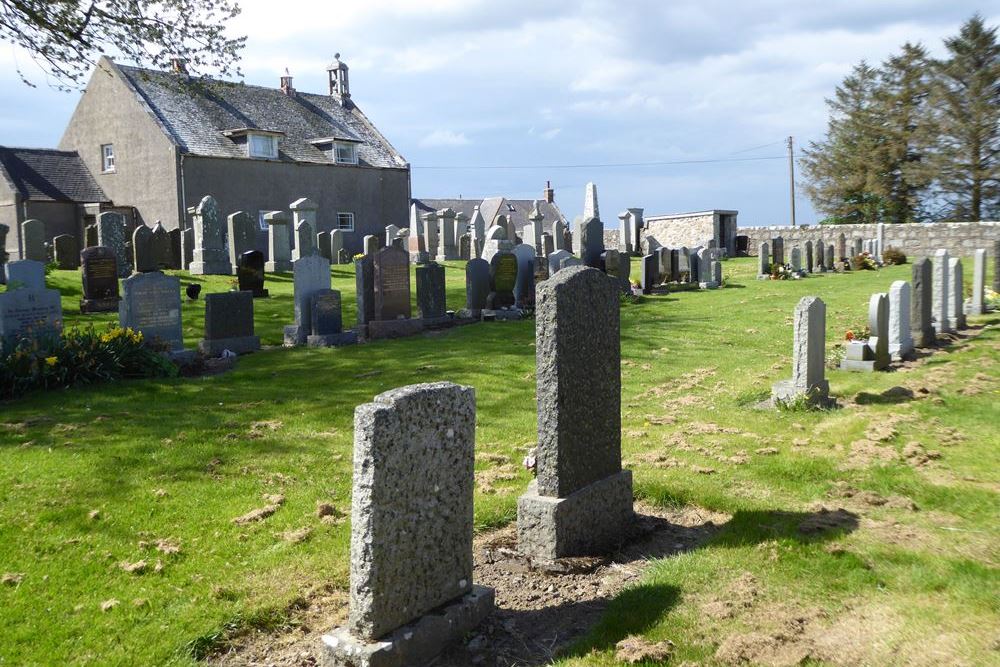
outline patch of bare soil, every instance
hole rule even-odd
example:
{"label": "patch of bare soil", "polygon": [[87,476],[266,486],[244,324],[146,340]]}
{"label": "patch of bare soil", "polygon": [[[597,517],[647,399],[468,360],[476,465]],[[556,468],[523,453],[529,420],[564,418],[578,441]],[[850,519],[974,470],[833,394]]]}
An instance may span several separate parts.
{"label": "patch of bare soil", "polygon": [[[698,508],[664,509],[637,504],[638,519],[625,545],[615,555],[605,558],[572,558],[539,565],[529,562],[516,552],[516,525],[479,535],[474,543],[474,582],[496,590],[496,609],[466,642],[449,650],[434,662],[435,667],[467,667],[471,665],[506,667],[533,667],[548,664],[559,650],[584,634],[599,619],[612,598],[640,576],[651,560],[692,550],[714,535],[730,516]],[[313,667],[319,664],[320,635],[345,621],[347,612],[347,592],[326,590],[310,594],[301,609],[294,610],[290,629],[280,633],[254,633],[237,639],[225,653],[209,660],[212,665],[267,667]],[[640,639],[615,648],[624,656],[648,652],[651,660],[657,651],[669,653],[669,642],[648,643]]]}
{"label": "patch of bare soil", "polygon": [[636,635],[630,635],[616,644],[615,659],[630,664],[637,664],[646,661],[667,661],[673,653],[674,644],[668,640],[654,643]]}

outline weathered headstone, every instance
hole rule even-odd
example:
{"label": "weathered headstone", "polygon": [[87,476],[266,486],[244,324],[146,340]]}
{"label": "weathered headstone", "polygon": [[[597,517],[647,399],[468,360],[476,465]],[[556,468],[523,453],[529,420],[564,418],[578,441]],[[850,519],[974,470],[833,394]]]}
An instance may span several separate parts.
{"label": "weathered headstone", "polygon": [[966,321],[963,307],[964,297],[964,284],[963,267],[960,258],[950,258],[948,276],[948,299],[949,327],[955,330],[966,329]]}
{"label": "weathered headstone", "polygon": [[630,211],[626,210],[617,215],[620,222],[619,227],[619,239],[618,248],[619,252],[626,254],[630,254],[634,251],[635,239],[633,238],[634,226],[633,216]]}
{"label": "weathered headstone", "polygon": [[580,258],[587,267],[600,268],[600,257],[604,250],[603,224],[598,217],[590,217],[584,219],[580,226],[581,240],[581,253]]}
{"label": "weathered headstone", "polygon": [[947,250],[940,249],[935,252],[933,263],[933,303],[932,312],[935,331],[937,335],[949,333],[953,330],[949,320],[949,294],[949,256]]}
{"label": "weathered headstone", "polygon": [[311,225],[307,222],[302,221],[295,225],[295,247],[292,251],[292,259],[293,263],[299,259],[316,254],[314,233]]}
{"label": "weathered headstone", "polygon": [[333,258],[331,250],[331,233],[326,231],[317,232],[316,239],[318,253],[323,257],[333,262]]}
{"label": "weathered headstone", "polygon": [[231,275],[233,270],[226,252],[223,240],[223,225],[219,215],[217,201],[211,196],[204,196],[194,211],[192,219],[192,227],[194,231],[194,247],[192,261],[189,270],[192,275]]}
{"label": "weathered headstone", "polygon": [[80,267],[80,251],[79,244],[75,236],[67,234],[63,234],[54,237],[52,241],[53,249],[53,258],[59,269],[66,270],[72,270]]}
{"label": "weathered headstone", "polygon": [[447,208],[437,211],[437,215],[440,225],[440,230],[438,238],[438,243],[436,259],[438,262],[457,259],[457,250],[454,225],[456,216],[456,212],[450,208]]}
{"label": "weathered headstone", "polygon": [[344,232],[338,229],[330,231],[330,248],[331,262],[334,264],[344,264],[342,253],[344,249]]}
{"label": "weathered headstone", "polygon": [[342,300],[340,291],[329,289],[320,289],[313,292],[310,297],[310,312],[311,322],[310,333],[307,337],[306,344],[310,347],[328,347],[349,345],[357,342],[357,333],[353,331],[343,331],[342,310]]}
{"label": "weathered headstone", "polygon": [[869,328],[872,336],[866,341],[852,341],[848,343],[845,357],[841,363],[841,369],[847,371],[871,372],[885,369],[890,362],[888,339],[888,320],[889,316],[888,299],[886,293],[876,293],[871,296],[869,303]]}
{"label": "weathered headstone", "polygon": [[21,260],[8,263],[8,285],[10,289],[23,288],[40,290],[46,288],[45,275],[45,265],[43,262],[34,260]]}
{"label": "weathered headstone", "polygon": [[835,266],[836,262],[834,255],[834,248],[833,244],[828,244],[826,251],[826,268],[829,272],[835,270]]}
{"label": "weathered headstone", "polygon": [[172,261],[171,236],[164,227],[161,222],[157,221],[154,225],[152,229],[150,241],[150,251],[154,264],[158,270],[174,268]]}
{"label": "weathered headstone", "polygon": [[363,255],[361,258],[354,260],[355,276],[357,325],[359,332],[363,334],[367,331],[367,326],[374,318],[374,264],[373,257],[369,255]]}
{"label": "weathered headstone", "polygon": [[[168,231],[170,239],[170,264],[169,268],[174,269],[182,269],[184,265],[184,261],[182,242],[183,233],[181,229],[177,228]],[[90,244],[89,242],[87,246],[96,244]]]}
{"label": "weathered headstone", "polygon": [[233,291],[228,292],[206,294],[205,299],[205,314],[204,337],[198,343],[199,350],[204,354],[211,357],[220,356],[225,349],[238,355],[260,350],[260,338],[254,334],[253,294],[248,291]]}
{"label": "weathered headstone", "polygon": [[231,266],[236,269],[239,260],[243,254],[256,248],[257,228],[247,213],[243,211],[238,211],[227,216],[227,233],[228,255]]}
{"label": "weathered headstone", "polygon": [[123,278],[131,276],[131,261],[126,246],[126,232],[125,219],[122,214],[112,211],[99,213],[96,225],[97,233],[97,245],[110,248],[115,254],[117,265],[118,277]]}
{"label": "weathered headstone", "polygon": [[552,222],[551,229],[551,234],[553,241],[555,251],[564,250],[568,252],[569,248],[566,243],[566,239],[565,235],[566,227],[564,221],[560,219],[557,219]]}
{"label": "weathered headstone", "polygon": [[769,246],[767,242],[760,242],[758,249],[758,270],[757,275],[758,279],[770,278],[770,263]]}
{"label": "weathered headstone", "polygon": [[772,386],[772,401],[776,403],[789,403],[801,398],[813,405],[826,405],[829,401],[829,384],[825,377],[825,360],[826,308],[824,302],[818,297],[803,297],[796,306],[793,316],[793,356],[792,379],[779,382]]}
{"label": "weathered headstone", "polygon": [[826,271],[825,251],[825,247],[822,242],[818,242],[815,246],[816,255],[814,268],[815,272],[821,273]]}
{"label": "weathered headstone", "polygon": [[160,270],[153,255],[152,240],[153,233],[150,228],[143,225],[138,225],[133,232],[132,239],[132,244],[133,266],[135,272],[142,273]]}
{"label": "weathered headstone", "polygon": [[985,313],[984,299],[986,275],[986,253],[985,249],[975,249],[974,254],[973,283],[972,293],[968,310],[968,314],[979,315]]}
{"label": "weathered headstone", "polygon": [[394,246],[378,249],[374,256],[374,320],[385,320],[407,319],[411,317],[409,257],[408,253]]}
{"label": "weathered headstone", "polygon": [[536,309],[536,330],[538,439],[536,453],[537,478],[518,502],[518,549],[534,559],[549,560],[566,556],[596,555],[617,545],[634,518],[631,473],[621,468],[621,396],[620,335],[618,286],[602,272],[588,267],[576,267],[565,269],[539,287]]}
{"label": "weathered headstone", "polygon": [[667,283],[672,281],[673,269],[672,263],[673,261],[673,254],[670,248],[662,246],[649,253],[657,255],[657,265],[658,275],[657,280],[661,283]]}
{"label": "weathered headstone", "polygon": [[289,219],[285,211],[270,211],[263,216],[268,228],[268,241],[269,259],[265,265],[265,270],[270,273],[292,271],[289,225]]}
{"label": "weathered headstone", "polygon": [[561,261],[564,259],[572,256],[570,252],[564,249],[560,249],[548,255],[547,259],[549,266],[549,276],[554,275],[560,269]]}
{"label": "weathered headstone", "polygon": [[425,213],[418,217],[422,223],[423,235],[423,240],[419,247],[417,255],[415,259],[416,263],[424,263],[437,254],[439,236],[438,231],[438,227],[439,219],[436,211]]}
{"label": "weathered headstone", "polygon": [[459,260],[468,261],[472,258],[473,249],[472,251],[473,243],[470,233],[465,233],[460,235],[458,242],[459,252]]}
{"label": "weathered headstone", "polygon": [[535,248],[524,242],[514,247],[513,253],[517,261],[517,274],[514,289],[515,304],[520,308],[533,308],[535,301]]}
{"label": "weathered headstone", "polygon": [[848,258],[847,251],[846,235],[842,232],[837,238],[837,256],[829,258],[829,261],[844,260]]}
{"label": "weathered headstone", "polygon": [[168,276],[158,272],[152,272],[133,275],[122,282],[122,297],[119,307],[119,323],[122,328],[129,328],[142,333],[146,340],[159,341],[167,347],[169,351],[176,352],[183,350],[183,337],[181,315],[180,280],[175,276]]}
{"label": "weathered headstone", "polygon": [[547,232],[543,232],[541,236],[542,248],[542,256],[547,257],[555,251],[554,240],[551,234]]}
{"label": "weathered headstone", "polygon": [[237,260],[237,283],[240,291],[249,291],[254,298],[269,298],[269,291],[264,288],[265,280],[265,263],[263,253],[257,250],[249,250],[241,254]]}
{"label": "weathered headstone", "polygon": [[911,285],[905,281],[894,281],[890,287],[888,295],[889,300],[888,351],[893,360],[901,360],[911,357],[914,349],[914,345],[910,329],[911,315]]}
{"label": "weathered headstone", "polygon": [[771,246],[773,259],[771,260],[776,264],[781,265],[785,265],[784,245],[784,241],[782,237],[773,237]]}
{"label": "weathered headstone", "polygon": [[[44,265],[33,260],[22,260],[9,263],[11,274],[8,291],[0,294],[0,342],[9,341],[16,341],[26,338],[36,340],[59,336],[62,330],[61,294],[55,289],[46,289],[44,283]],[[41,278],[39,282],[33,264],[41,268]],[[21,286],[11,288],[15,281]]]}
{"label": "weathered headstone", "polygon": [[911,273],[912,291],[911,316],[910,328],[915,347],[928,347],[934,344],[936,339],[933,323],[932,305],[933,299],[931,259],[921,258],[913,262]]}
{"label": "weathered headstone", "polygon": [[311,332],[311,300],[312,294],[321,289],[329,289],[331,278],[329,261],[318,255],[309,255],[293,262],[294,300],[294,324],[284,327],[284,346],[303,345],[307,343],[307,338]]}
{"label": "weathered headstone", "polygon": [[515,306],[515,297],[513,291],[516,283],[518,272],[518,261],[515,255],[510,252],[502,251],[495,254],[490,264],[490,292],[487,298],[486,309],[493,310]]}
{"label": "weathered headstone", "polygon": [[792,270],[796,272],[801,272],[802,268],[801,251],[798,246],[794,246],[791,250],[791,262]]}
{"label": "weathered headstone", "polygon": [[445,267],[435,262],[429,262],[418,266],[415,270],[416,278],[416,292],[418,316],[425,320],[438,320],[447,317],[445,277]]}
{"label": "weathered headstone", "polygon": [[807,240],[804,245],[805,264],[804,265],[805,270],[809,273],[814,273],[814,261],[813,244],[811,240]]}
{"label": "weathered headstone", "polygon": [[474,389],[444,382],[403,387],[382,394],[355,409],[354,466],[351,519],[350,598],[347,624],[322,637],[327,662],[338,667],[371,667],[427,664],[449,644],[462,638],[493,610],[494,590],[473,584],[473,513],[475,418]]}
{"label": "weathered headstone", "polygon": [[380,248],[378,237],[373,235],[365,235],[362,240],[363,254],[374,257],[374,256]]}
{"label": "weathered headstone", "polygon": [[23,248],[22,259],[27,260],[38,261],[43,263],[47,263],[47,254],[45,246],[46,240],[46,235],[45,224],[41,220],[33,219],[29,219],[21,223],[22,245]]}
{"label": "weathered headstone", "polygon": [[862,254],[864,250],[864,240],[860,237],[854,237],[852,257]]}
{"label": "weathered headstone", "polygon": [[84,249],[80,254],[81,260],[82,295],[79,308],[82,313],[113,312],[118,310],[120,299],[116,255],[111,249],[101,246],[95,246]]}
{"label": "weathered headstone", "polygon": [[476,258],[469,261],[466,265],[466,303],[465,308],[461,313],[463,317],[479,318],[482,310],[486,308],[486,304],[490,291],[490,264],[482,259]]}
{"label": "weathered headstone", "polygon": [[471,252],[473,258],[479,258],[483,248],[485,238],[486,224],[480,210],[480,205],[475,205],[472,217],[469,224],[470,232],[472,236],[472,243]]}

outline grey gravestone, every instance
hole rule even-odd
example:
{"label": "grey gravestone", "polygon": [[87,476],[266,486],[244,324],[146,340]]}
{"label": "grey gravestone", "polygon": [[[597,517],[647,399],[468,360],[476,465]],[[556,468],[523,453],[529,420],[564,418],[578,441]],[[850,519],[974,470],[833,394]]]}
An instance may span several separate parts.
{"label": "grey gravestone", "polygon": [[477,258],[469,261],[466,265],[466,304],[461,316],[478,318],[485,307],[490,290],[490,264],[482,259]]}
{"label": "grey gravestone", "polygon": [[379,250],[379,238],[373,235],[367,235],[363,237],[363,254],[374,257],[375,253]]}
{"label": "grey gravestone", "polygon": [[374,256],[374,320],[385,320],[407,319],[411,317],[409,256],[407,252],[395,246],[378,249]]}
{"label": "grey gravestone", "polygon": [[132,240],[132,245],[133,265],[135,272],[143,273],[158,270],[159,268],[153,254],[152,239],[153,233],[149,228],[144,225],[138,225],[133,233]]}
{"label": "grey gravestone", "polygon": [[603,223],[596,217],[586,218],[580,225],[581,239],[581,259],[586,266],[596,268],[600,268],[600,257],[604,250],[604,239],[603,235],[604,229]]}
{"label": "grey gravestone", "polygon": [[124,216],[116,212],[110,211],[99,214],[97,224],[97,245],[109,248],[115,253],[117,265],[118,277],[123,278],[128,277],[132,273],[130,257],[126,246],[126,229]]}
{"label": "grey gravestone", "polygon": [[784,241],[782,237],[773,237],[771,246],[773,259],[771,260],[780,266],[785,264],[784,247]]}
{"label": "grey gravestone", "polygon": [[305,345],[310,332],[311,324],[311,300],[312,294],[321,289],[329,289],[331,278],[329,261],[317,254],[300,258],[293,263],[294,301],[294,324],[284,327],[284,346]]}
{"label": "grey gravestone", "polygon": [[292,257],[293,263],[299,259],[313,255],[316,251],[314,243],[314,239],[312,226],[307,222],[303,221],[295,224],[295,247],[292,252]]}
{"label": "grey gravestone", "polygon": [[543,233],[541,236],[542,252],[543,256],[547,257],[555,251],[554,240],[552,235],[548,233]]}
{"label": "grey gravestone", "polygon": [[678,271],[678,280],[681,282],[691,282],[691,258],[690,251],[685,246],[678,249],[676,266]]}
{"label": "grey gravestone", "polygon": [[80,302],[80,309],[81,313],[112,312],[118,310],[120,302],[116,254],[110,249],[102,246],[94,246],[81,251],[82,298]]}
{"label": "grey gravestone", "polygon": [[129,328],[142,333],[146,340],[159,340],[172,351],[179,351],[183,349],[183,339],[181,315],[180,282],[179,278],[156,272],[141,274],[136,274],[122,281],[122,297],[119,309],[119,322],[121,327]]}
{"label": "grey gravestone", "polygon": [[10,288],[24,288],[40,290],[46,288],[45,277],[45,263],[34,260],[20,260],[11,262],[7,265],[8,271],[8,284]]}
{"label": "grey gravestone", "polygon": [[286,272],[292,270],[289,227],[289,220],[284,211],[272,211],[264,215],[264,220],[268,227],[268,237],[269,259],[265,266],[266,272]]}
{"label": "grey gravestone", "polygon": [[622,289],[627,293],[631,293],[632,287],[630,278],[631,272],[631,257],[628,255],[619,253],[619,270],[618,277],[622,284]]}
{"label": "grey gravestone", "polygon": [[911,314],[911,285],[904,281],[894,281],[891,285],[888,295],[889,301],[888,350],[892,360],[900,360],[909,358],[913,354],[914,344],[910,330]]}
{"label": "grey gravestone", "polygon": [[384,246],[392,245],[395,240],[401,228],[393,224],[391,224],[386,226],[384,231],[385,237]]}
{"label": "grey gravestone", "polygon": [[342,257],[344,234],[342,230],[336,229],[330,232],[330,248],[331,262],[334,264],[344,264],[346,263]]}
{"label": "grey gravestone", "polygon": [[85,228],[85,247],[93,247],[98,245],[98,240],[97,223],[89,225]]}
{"label": "grey gravestone", "polygon": [[416,292],[418,317],[427,320],[434,320],[446,317],[445,267],[435,262],[429,262],[422,265],[418,265],[415,270],[416,278]]}
{"label": "grey gravestone", "polygon": [[190,227],[183,230],[182,236],[183,256],[183,268],[187,271],[193,262],[194,250],[194,230]]}
{"label": "grey gravestone", "polygon": [[536,253],[535,248],[524,242],[513,249],[513,253],[517,260],[517,274],[514,289],[515,305],[520,308],[533,308],[535,301],[535,259]]}
{"label": "grey gravestone", "polygon": [[176,268],[173,264],[171,242],[171,236],[158,220],[152,230],[152,234],[150,243],[153,260],[157,269],[169,269]]}
{"label": "grey gravestone", "polygon": [[847,371],[871,372],[884,369],[889,365],[890,361],[888,342],[888,299],[886,293],[876,293],[871,296],[869,303],[869,325],[871,336],[867,342],[861,341],[855,341],[848,344],[845,358],[841,361],[841,369]]}
{"label": "grey gravestone", "polygon": [[417,263],[425,263],[436,254],[438,246],[438,220],[437,213],[432,211],[419,216],[419,220],[422,226],[423,235],[418,235],[418,246],[416,260]]}
{"label": "grey gravestone", "polygon": [[566,233],[566,227],[564,221],[559,219],[553,221],[551,228],[551,235],[553,242],[555,251],[569,251],[569,246],[567,245],[565,231]]}
{"label": "grey gravestone", "polygon": [[769,247],[767,242],[763,242],[759,244],[758,255],[758,278],[766,278],[770,277],[770,266]]}
{"label": "grey gravestone", "polygon": [[[35,340],[59,336],[62,329],[61,297],[57,290],[46,289],[43,283],[41,288],[28,286],[10,289],[0,295],[0,341],[15,341],[27,338]],[[12,262],[11,267],[21,262]],[[22,260],[33,264],[33,260]]]}
{"label": "grey gravestone", "polygon": [[567,556],[595,555],[618,545],[633,518],[631,473],[621,468],[621,377],[618,285],[600,271],[586,267],[575,267],[562,271],[539,287],[536,311],[536,342],[538,437],[536,453],[537,478],[518,502],[518,549],[532,558],[547,560]]}
{"label": "grey gravestone", "polygon": [[825,247],[822,242],[818,242],[815,246],[815,251],[816,255],[815,257],[814,272],[825,272]]}
{"label": "grey gravestone", "polygon": [[793,316],[793,327],[792,378],[772,385],[772,401],[776,403],[788,403],[800,398],[813,405],[826,405],[829,401],[829,384],[825,377],[825,358],[826,310],[824,302],[819,297],[803,297],[796,306]]}
{"label": "grey gravestone", "polygon": [[807,272],[812,273],[814,272],[814,263],[813,244],[811,240],[807,240],[805,243],[805,248],[804,252],[805,256],[805,263],[804,267]]}
{"label": "grey gravestone", "polygon": [[940,249],[935,252],[933,263],[933,300],[932,313],[936,335],[952,332],[949,322],[949,256],[947,250]]}
{"label": "grey gravestone", "polygon": [[237,260],[237,278],[239,291],[250,291],[254,298],[269,298],[269,291],[264,288],[265,280],[265,263],[263,253],[257,250],[250,250],[241,254]]}
{"label": "grey gravestone", "polygon": [[206,196],[201,199],[194,213],[192,224],[194,232],[194,249],[189,270],[192,275],[231,275],[233,270],[226,252],[223,240],[223,225],[220,219],[217,203],[213,197]]}
{"label": "grey gravestone", "polygon": [[711,281],[715,283],[716,285],[721,287],[723,282],[722,265],[720,258],[720,249],[716,249],[712,251],[711,258]]}
{"label": "grey gravestone", "polygon": [[864,240],[857,236],[854,240],[853,248],[852,257],[857,255],[862,254],[864,247]]}
{"label": "grey gravestone", "polygon": [[679,282],[680,278],[680,249],[670,249],[670,282]]}
{"label": "grey gravestone", "polygon": [[491,263],[493,258],[498,252],[505,251],[509,252],[513,246],[512,242],[508,241],[505,228],[498,225],[492,225],[486,232],[483,250],[481,254],[481,258]]}
{"label": "grey gravestone", "polygon": [[826,254],[826,268],[828,271],[832,271],[835,269],[835,265],[834,248],[833,244],[828,244]]}
{"label": "grey gravestone", "polygon": [[443,382],[403,387],[376,396],[373,402],[355,409],[354,465],[351,519],[350,599],[347,625],[321,638],[329,664],[357,667],[420,665],[429,663],[448,643],[458,640],[478,624],[494,607],[494,590],[473,585],[473,508],[475,420],[475,390]]}
{"label": "grey gravestone", "polygon": [[487,298],[486,309],[495,310],[515,306],[515,297],[513,291],[516,283],[518,272],[518,260],[513,253],[501,251],[495,254],[490,264],[490,292]]}
{"label": "grey gravestone", "polygon": [[791,250],[791,266],[793,271],[797,272],[801,272],[802,268],[802,264],[801,251],[798,246],[794,246]]}
{"label": "grey gravestone", "polygon": [[560,268],[561,261],[565,258],[572,257],[571,253],[564,249],[560,249],[548,255],[547,259],[549,266],[549,275],[551,276],[555,274]]}
{"label": "grey gravestone", "polygon": [[644,294],[650,294],[658,283],[659,276],[658,259],[657,254],[649,254],[644,256],[643,255],[641,269],[642,269],[640,285]]}
{"label": "grey gravestone", "polygon": [[583,266],[582,260],[572,255],[565,258],[560,262],[560,270],[566,268],[574,266]]}
{"label": "grey gravestone", "polygon": [[459,250],[459,259],[466,261],[470,261],[471,257],[472,239],[470,233],[460,235],[458,244]]}
{"label": "grey gravestone", "polygon": [[911,335],[917,347],[928,347],[934,344],[936,339],[933,323],[932,306],[933,297],[932,282],[932,270],[931,261],[927,258],[922,258],[914,261],[911,272],[912,292],[911,315]]}
{"label": "grey gravestone", "polygon": [[[837,239],[837,256],[828,256],[828,262],[833,263],[838,259],[842,260],[847,259],[847,255],[846,234],[840,233]],[[829,247],[833,247],[831,243]]]}
{"label": "grey gravestone", "polygon": [[249,353],[260,349],[260,340],[254,333],[254,319],[253,294],[248,291],[234,291],[229,292],[206,294],[205,299],[205,323],[204,338],[198,342],[199,351],[208,356],[218,356],[225,350],[238,354]]}
{"label": "grey gravestone", "polygon": [[170,269],[182,269],[183,265],[182,230],[178,229],[173,229],[168,232],[170,239]]}
{"label": "grey gravestone", "polygon": [[331,251],[330,238],[330,232],[322,231],[317,233],[316,237],[317,249],[319,254],[332,262],[333,258]]}
{"label": "grey gravestone", "polygon": [[701,273],[701,264],[702,254],[706,250],[702,248],[698,247],[690,250],[689,255],[689,282],[696,283],[700,281]]}
{"label": "grey gravestone", "polygon": [[672,264],[673,258],[673,254],[670,248],[662,246],[649,253],[657,255],[657,267],[658,275],[657,280],[661,283],[666,283],[671,282],[673,274],[673,269]]}
{"label": "grey gravestone", "polygon": [[67,234],[63,234],[53,238],[53,254],[54,260],[59,269],[67,270],[71,270],[79,268],[80,262],[80,251],[79,244],[75,236]]}
{"label": "grey gravestone", "polygon": [[966,321],[963,307],[964,297],[964,290],[963,267],[960,258],[949,258],[949,280],[948,284],[949,292],[948,300],[949,320],[949,327],[955,330],[966,329]]}
{"label": "grey gravestone", "polygon": [[373,257],[366,255],[354,261],[356,284],[356,302],[357,324],[360,331],[365,331],[367,326],[374,318],[374,272]]}
{"label": "grey gravestone", "polygon": [[979,315],[985,313],[984,298],[986,275],[986,253],[985,249],[975,249],[974,254],[973,285],[971,298],[969,303],[968,314]]}
{"label": "grey gravestone", "polygon": [[310,311],[311,319],[311,332],[307,339],[307,345],[311,347],[326,347],[353,344],[357,342],[357,334],[353,331],[343,331],[342,310],[342,300],[340,291],[329,289],[321,289],[314,292],[311,297]]}
{"label": "grey gravestone", "polygon": [[257,237],[257,227],[246,212],[238,211],[227,216],[227,230],[228,254],[231,265],[236,271],[240,259],[244,253],[255,249]]}
{"label": "grey gravestone", "polygon": [[22,259],[42,262],[46,263],[48,258],[45,246],[46,240],[46,235],[45,224],[40,220],[34,219],[30,219],[21,223],[22,243],[23,250]]}

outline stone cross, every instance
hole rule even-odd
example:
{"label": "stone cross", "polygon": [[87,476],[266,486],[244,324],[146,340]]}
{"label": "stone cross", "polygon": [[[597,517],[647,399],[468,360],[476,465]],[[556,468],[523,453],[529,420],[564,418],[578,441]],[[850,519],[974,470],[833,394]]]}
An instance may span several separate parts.
{"label": "stone cross", "polygon": [[984,300],[984,296],[986,276],[986,249],[975,249],[974,254],[973,283],[973,289],[968,312],[969,314],[978,315],[985,313]]}
{"label": "stone cross", "polygon": [[948,273],[948,308],[949,328],[956,330],[967,328],[964,311],[964,292],[963,269],[960,258],[950,258]]}
{"label": "stone cross", "polygon": [[450,643],[466,635],[494,608],[494,590],[473,584],[473,509],[476,403],[473,388],[443,382],[402,387],[376,396],[373,402],[358,406],[355,411],[348,623],[321,638],[328,665],[426,665]]}
{"label": "stone cross", "polygon": [[894,281],[890,287],[889,296],[889,326],[888,351],[893,360],[901,360],[911,357],[914,349],[914,343],[911,332],[911,285],[905,281]]}
{"label": "stone cross", "polygon": [[223,240],[223,227],[219,215],[217,201],[212,196],[204,196],[194,210],[192,221],[192,227],[194,231],[194,247],[189,272],[194,275],[231,275],[233,270],[226,252]]}
{"label": "stone cross", "polygon": [[811,405],[826,405],[829,401],[829,385],[825,377],[825,358],[826,308],[824,302],[818,297],[809,296],[801,299],[794,310],[793,319],[793,358],[792,378],[772,385],[772,401],[776,403],[787,403],[803,397]]}
{"label": "stone cross", "polygon": [[286,272],[292,270],[289,224],[289,219],[285,211],[272,211],[264,214],[264,220],[268,227],[269,260],[265,263],[265,270],[272,273],[277,272]]}
{"label": "stone cross", "polygon": [[535,249],[536,255],[540,256],[544,256],[544,250],[542,242],[542,238],[544,215],[540,210],[538,200],[534,200],[532,209],[528,215],[529,224],[525,229],[525,237],[524,242]]}
{"label": "stone cross", "polygon": [[936,338],[933,323],[932,305],[933,299],[931,259],[922,258],[915,261],[912,266],[911,275],[912,290],[911,295],[911,319],[910,324],[911,336],[916,347],[928,347],[934,344]]}
{"label": "stone cross", "polygon": [[934,320],[935,331],[938,335],[951,332],[952,328],[949,321],[949,258],[948,251],[944,249],[938,249],[935,253],[933,264],[933,305],[932,312]]}
{"label": "stone cross", "polygon": [[595,555],[614,547],[621,539],[633,518],[632,473],[621,468],[621,376],[618,284],[601,271],[588,267],[565,268],[539,286],[536,293],[536,332],[538,431],[536,458],[537,477],[518,501],[518,548],[529,557],[546,560],[567,556]]}

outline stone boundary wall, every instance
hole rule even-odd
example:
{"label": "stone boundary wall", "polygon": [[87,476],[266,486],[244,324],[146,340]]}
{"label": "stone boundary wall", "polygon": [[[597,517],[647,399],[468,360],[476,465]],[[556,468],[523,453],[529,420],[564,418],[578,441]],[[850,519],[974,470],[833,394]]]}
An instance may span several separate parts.
{"label": "stone boundary wall", "polygon": [[[894,247],[903,251],[908,258],[931,257],[937,249],[946,249],[951,256],[971,257],[976,249],[981,248],[989,250],[995,240],[1000,239],[1000,222],[975,222],[886,224],[881,225],[884,234],[883,248]],[[748,254],[756,256],[760,242],[769,242],[772,237],[781,236],[784,240],[786,256],[794,245],[803,244],[808,240],[815,242],[820,239],[827,244],[833,244],[836,250],[839,234],[844,233],[849,250],[854,238],[874,239],[878,237],[879,224],[846,224],[836,225],[737,227],[737,234],[749,236]]]}

